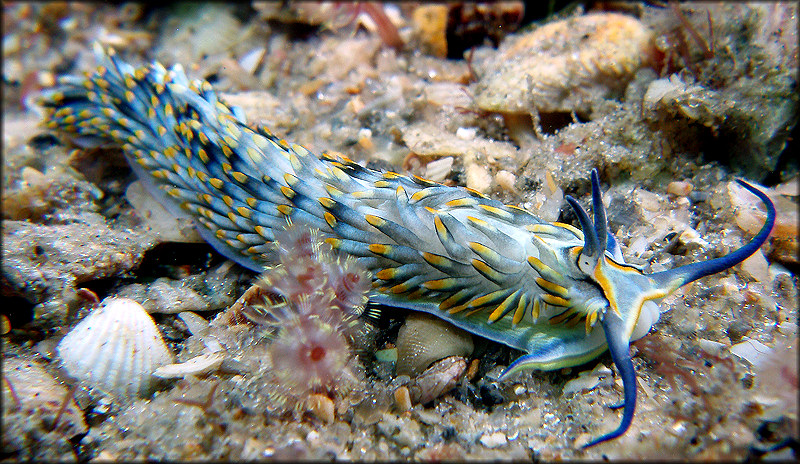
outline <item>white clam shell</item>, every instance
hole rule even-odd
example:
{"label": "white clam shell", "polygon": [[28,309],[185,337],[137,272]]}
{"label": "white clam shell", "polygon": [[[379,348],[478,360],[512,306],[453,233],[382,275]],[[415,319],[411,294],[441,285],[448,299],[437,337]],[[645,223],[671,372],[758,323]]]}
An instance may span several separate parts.
{"label": "white clam shell", "polygon": [[87,387],[109,393],[121,398],[147,395],[157,380],[152,374],[159,367],[173,362],[173,355],[165,344],[152,318],[138,302],[125,298],[108,298],[96,309],[75,326],[59,343],[56,350],[65,370]]}

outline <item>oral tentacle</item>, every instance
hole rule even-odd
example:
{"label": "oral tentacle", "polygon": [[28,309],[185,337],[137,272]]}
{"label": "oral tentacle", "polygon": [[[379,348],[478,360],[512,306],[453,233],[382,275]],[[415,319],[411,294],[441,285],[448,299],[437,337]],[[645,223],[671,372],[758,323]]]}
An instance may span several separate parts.
{"label": "oral tentacle", "polygon": [[582,447],[585,448],[591,447],[606,441],[614,439],[626,433],[632,422],[635,411],[637,392],[637,382],[636,373],[629,353],[629,342],[624,329],[624,321],[611,311],[606,311],[602,321],[609,350],[613,361],[616,366],[623,381],[624,400],[622,418],[618,427],[613,431],[595,439]]}

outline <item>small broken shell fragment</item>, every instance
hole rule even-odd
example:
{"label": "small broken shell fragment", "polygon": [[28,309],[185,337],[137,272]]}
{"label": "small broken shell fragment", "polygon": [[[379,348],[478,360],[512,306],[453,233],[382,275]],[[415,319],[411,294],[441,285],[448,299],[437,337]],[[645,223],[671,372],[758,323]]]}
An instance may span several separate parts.
{"label": "small broken shell fragment", "polygon": [[445,157],[429,162],[425,167],[424,177],[429,180],[436,182],[443,182],[451,172],[454,161],[454,157]]}
{"label": "small broken shell fragment", "polygon": [[394,392],[394,398],[396,407],[399,412],[404,412],[410,410],[412,406],[411,396],[408,387],[404,385],[397,388]]}
{"label": "small broken shell fragment", "polygon": [[56,348],[58,357],[67,373],[81,382],[84,386],[123,398],[148,395],[158,379],[152,375],[157,368],[173,362],[173,358],[152,318],[140,304],[130,299],[113,297],[107,299],[73,328],[59,343]]}
{"label": "small broken shell fragment", "polygon": [[730,353],[750,366],[759,366],[770,352],[770,348],[762,343],[756,340],[749,338],[739,343],[734,345],[729,348]]}
{"label": "small broken shell fragment", "polygon": [[201,316],[194,312],[190,311],[185,311],[178,313],[178,317],[186,324],[187,328],[192,335],[197,335],[209,327],[209,322]]}
{"label": "small broken shell fragment", "polygon": [[315,394],[310,394],[306,401],[306,406],[309,412],[313,413],[317,417],[326,423],[329,424],[333,423],[335,419],[335,404],[328,396],[314,393]]}
{"label": "small broken shell fragment", "polygon": [[180,378],[189,375],[199,376],[217,370],[220,366],[225,358],[225,352],[215,352],[200,355],[190,359],[182,363],[168,364],[160,367],[153,372],[154,376],[162,378]]}
{"label": "small broken shell fragment", "polygon": [[432,363],[449,356],[469,356],[472,352],[474,347],[471,335],[445,321],[423,313],[412,312],[398,331],[396,375],[408,375],[413,378],[424,371]]}
{"label": "small broken shell fragment", "polygon": [[568,381],[563,388],[562,395],[567,396],[579,392],[587,392],[592,390],[601,384],[605,380],[611,379],[612,371],[601,363],[593,369],[580,372],[577,377]]}
{"label": "small broken shell fragment", "polygon": [[413,403],[425,404],[437,398],[453,389],[466,371],[467,367],[466,361],[463,357],[457,356],[451,356],[435,363],[428,369],[416,378],[411,385],[409,389],[411,399]]}

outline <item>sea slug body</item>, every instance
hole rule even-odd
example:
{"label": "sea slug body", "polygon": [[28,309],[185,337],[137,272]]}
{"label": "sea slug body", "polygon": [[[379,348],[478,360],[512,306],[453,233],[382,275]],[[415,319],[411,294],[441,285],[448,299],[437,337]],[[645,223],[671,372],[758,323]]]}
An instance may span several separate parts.
{"label": "sea slug body", "polygon": [[354,258],[372,273],[374,286],[367,295],[371,303],[429,313],[473,334],[525,352],[506,369],[501,380],[523,369],[551,370],[583,364],[609,350],[624,383],[624,407],[619,428],[588,443],[589,447],[624,434],[632,421],[636,400],[636,376],[629,353],[629,342],[645,335],[660,315],[656,302],[682,285],[738,264],[759,249],[774,224],[775,210],[767,196],[743,180],[738,182],[767,205],[768,219],[752,241],[726,256],[648,275],[625,263],[615,237],[608,231],[597,171],[592,172],[593,220],[573,197],[565,197],[579,219],[580,229],[567,224],[547,222],[520,208],[509,206],[469,189],[441,185],[421,178],[371,170],[342,157],[316,156],[301,146],[284,141],[263,128],[250,128],[240,111],[221,102],[208,82],[190,81],[178,65],[168,70],[157,63],[137,69],[96,47],[100,67],[86,78],[68,77],[43,97],[48,127],[88,142],[94,140],[119,144],[136,173],[172,213],[193,218],[201,235],[226,257],[259,272],[278,257],[273,242],[289,220],[296,226],[318,229],[331,247]]}

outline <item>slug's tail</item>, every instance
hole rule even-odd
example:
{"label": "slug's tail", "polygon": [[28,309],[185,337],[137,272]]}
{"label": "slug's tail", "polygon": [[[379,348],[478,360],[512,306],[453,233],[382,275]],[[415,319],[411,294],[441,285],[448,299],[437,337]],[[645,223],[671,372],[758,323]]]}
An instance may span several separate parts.
{"label": "slug's tail", "polygon": [[[108,144],[121,146],[131,166],[148,189],[174,214],[192,216],[204,238],[223,254],[251,269],[260,270],[273,256],[273,230],[282,230],[294,206],[291,200],[299,191],[292,186],[303,178],[303,191],[310,199],[326,195],[323,184],[316,173],[328,169],[322,161],[302,147],[280,140],[262,128],[253,129],[247,126],[242,111],[222,103],[207,82],[188,79],[179,64],[167,70],[157,62],[141,68],[135,68],[116,57],[112,49],[107,55],[98,44],[94,46],[99,66],[93,74],[82,77],[62,77],[57,88],[45,92],[39,101],[46,113],[46,126],[67,135],[82,144]],[[291,218],[319,228],[325,225],[322,212],[310,207]]]}

